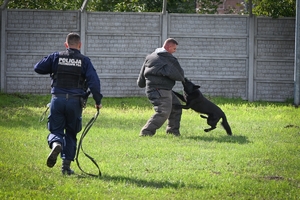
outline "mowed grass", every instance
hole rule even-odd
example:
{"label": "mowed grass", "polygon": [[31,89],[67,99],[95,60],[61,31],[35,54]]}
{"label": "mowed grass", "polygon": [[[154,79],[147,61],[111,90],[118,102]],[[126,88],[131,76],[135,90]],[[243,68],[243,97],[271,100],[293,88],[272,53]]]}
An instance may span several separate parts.
{"label": "mowed grass", "polygon": [[[74,161],[72,167],[77,175],[71,176],[62,176],[60,171],[61,160],[52,168],[46,167],[46,159],[50,151],[47,145],[46,139],[48,132],[46,128],[47,116],[43,122],[39,122],[41,116],[50,100],[50,96],[7,94],[0,93],[0,195],[0,199],[151,199],[181,199],[300,199],[300,110],[294,107],[288,102],[283,103],[257,102],[251,103],[238,99],[212,98],[211,100],[220,106],[226,114],[234,136],[227,136],[224,129],[220,126],[208,134],[202,130],[207,127],[205,120],[192,110],[184,110],[181,123],[181,137],[176,137],[164,134],[166,125],[159,129],[154,137],[138,137],[141,128],[153,113],[152,107],[146,98],[103,98],[103,105],[98,118],[83,141],[83,149],[96,160],[101,169],[102,177],[98,178],[87,176],[81,173]],[[81,152],[79,158],[81,167],[87,172],[97,174],[97,167]],[[96,112],[93,106],[94,100],[90,97],[87,108],[83,112],[83,128]]]}

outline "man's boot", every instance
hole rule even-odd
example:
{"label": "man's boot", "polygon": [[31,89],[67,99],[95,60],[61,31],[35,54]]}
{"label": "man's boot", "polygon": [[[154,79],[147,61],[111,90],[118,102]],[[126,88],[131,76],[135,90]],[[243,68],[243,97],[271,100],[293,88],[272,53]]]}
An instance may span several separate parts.
{"label": "man's boot", "polygon": [[62,163],[62,174],[65,175],[71,175],[75,173],[73,172],[75,171],[71,170],[70,166],[71,164],[71,160],[63,160]]}
{"label": "man's boot", "polygon": [[59,154],[60,152],[61,154],[62,148],[62,147],[60,143],[58,142],[53,142],[52,145],[52,149],[49,155],[48,154],[47,162],[47,166],[51,168],[56,164],[57,158]]}

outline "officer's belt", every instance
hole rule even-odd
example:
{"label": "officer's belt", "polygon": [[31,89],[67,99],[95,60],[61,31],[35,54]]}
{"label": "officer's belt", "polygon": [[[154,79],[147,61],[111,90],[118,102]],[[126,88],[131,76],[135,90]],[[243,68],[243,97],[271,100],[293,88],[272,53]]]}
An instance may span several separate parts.
{"label": "officer's belt", "polygon": [[72,98],[79,99],[83,96],[80,94],[52,94],[52,97],[62,97],[68,99]]}

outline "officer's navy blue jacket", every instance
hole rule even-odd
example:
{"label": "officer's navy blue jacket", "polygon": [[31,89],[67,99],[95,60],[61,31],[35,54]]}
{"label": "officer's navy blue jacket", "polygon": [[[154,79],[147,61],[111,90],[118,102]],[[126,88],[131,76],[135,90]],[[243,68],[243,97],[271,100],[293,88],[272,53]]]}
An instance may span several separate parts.
{"label": "officer's navy blue jacket", "polygon": [[[100,105],[101,103],[102,96],[101,91],[100,81],[95,69],[93,65],[88,57],[84,56],[82,67],[82,75],[86,78],[87,82],[87,85],[89,88],[97,105]],[[55,74],[58,66],[59,52],[55,52],[45,57],[39,62],[34,66],[34,70],[36,73],[43,74]],[[51,90],[52,95],[53,94],[83,94],[84,90],[79,88],[75,88],[71,89],[67,88],[61,88],[53,86]],[[73,51],[77,53],[80,53],[80,51],[76,49],[67,49]]]}

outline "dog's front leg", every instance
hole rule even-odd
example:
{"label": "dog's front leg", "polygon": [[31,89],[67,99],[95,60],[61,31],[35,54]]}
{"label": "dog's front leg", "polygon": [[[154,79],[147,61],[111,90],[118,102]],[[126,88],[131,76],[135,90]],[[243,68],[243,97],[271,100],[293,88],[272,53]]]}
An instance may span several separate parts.
{"label": "dog's front leg", "polygon": [[172,90],[172,91],[181,101],[186,102],[186,100],[183,95],[180,94]]}
{"label": "dog's front leg", "polygon": [[187,103],[186,105],[182,105],[182,109],[190,109],[190,107]]}
{"label": "dog's front leg", "polygon": [[181,105],[175,104],[177,105],[173,105],[173,107],[183,109],[187,109],[191,108],[187,105]]}

